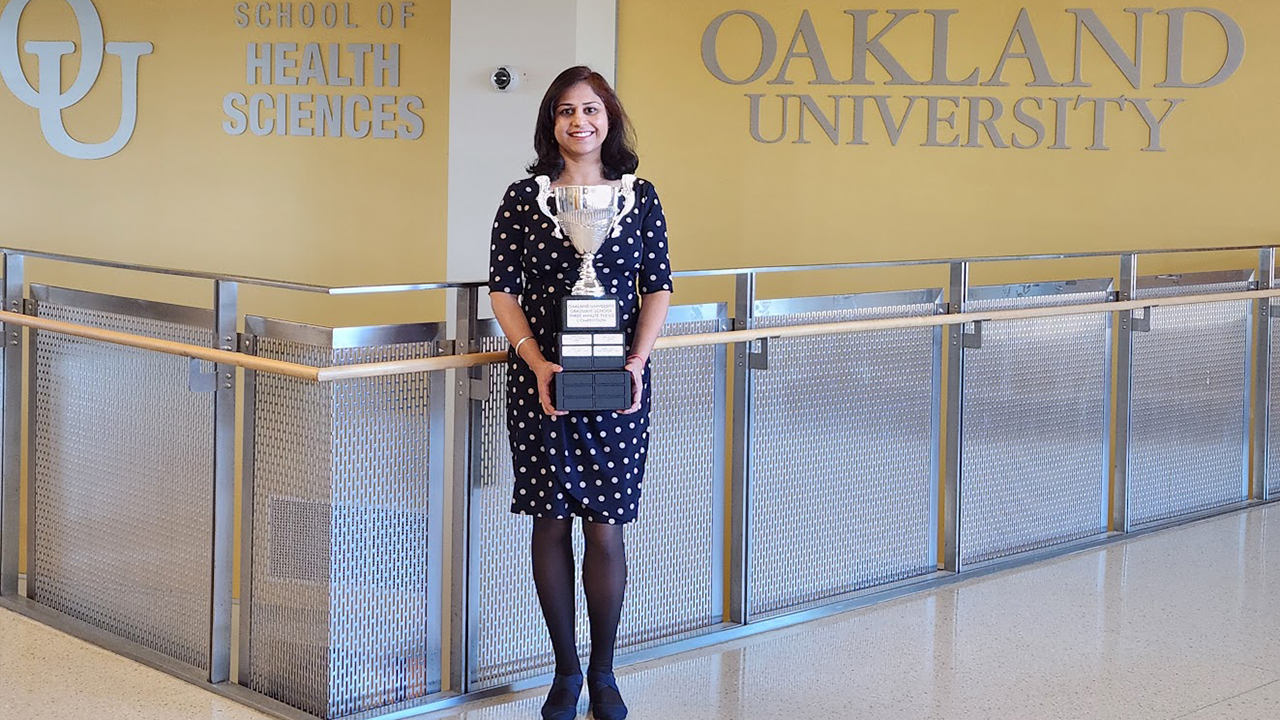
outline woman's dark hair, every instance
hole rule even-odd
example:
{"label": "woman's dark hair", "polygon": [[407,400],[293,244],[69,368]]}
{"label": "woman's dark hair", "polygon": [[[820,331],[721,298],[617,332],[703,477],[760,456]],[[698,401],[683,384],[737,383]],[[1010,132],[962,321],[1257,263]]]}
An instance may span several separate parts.
{"label": "woman's dark hair", "polygon": [[609,124],[609,130],[600,150],[604,176],[611,180],[621,179],[622,175],[635,172],[639,162],[635,149],[634,131],[617,95],[603,76],[585,66],[574,66],[560,73],[548,88],[541,104],[535,130],[534,145],[538,159],[526,169],[533,175],[546,175],[553,179],[557,179],[565,166],[555,134],[556,106],[566,91],[578,83],[587,83],[603,102]]}

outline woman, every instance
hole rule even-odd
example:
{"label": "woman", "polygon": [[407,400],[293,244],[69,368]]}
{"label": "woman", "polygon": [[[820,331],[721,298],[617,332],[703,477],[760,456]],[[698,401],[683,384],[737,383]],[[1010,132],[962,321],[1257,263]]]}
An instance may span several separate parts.
{"label": "woman", "polygon": [[[666,317],[671,291],[665,220],[653,185],[632,175],[638,166],[630,123],[615,93],[602,76],[581,65],[564,71],[550,85],[540,107],[534,141],[538,158],[528,169],[533,178],[515,182],[507,189],[493,228],[490,292],[494,312],[509,342],[508,424],[515,476],[512,512],[533,515],[532,554],[534,579],[555,655],[555,677],[541,714],[547,720],[573,719],[583,680],[575,643],[574,569],[571,540],[573,517],[582,517],[585,546],[582,575],[591,629],[591,652],[586,677],[592,713],[597,720],[621,720],[628,713],[613,673],[613,654],[626,580],[623,527],[636,518],[647,451],[649,402],[649,356]],[[618,297],[633,386],[632,406],[615,412],[566,412],[554,408],[550,384],[562,369],[556,362],[559,303],[577,280],[580,258],[567,239],[554,237],[554,222],[543,215],[555,187],[604,184],[617,186],[624,197],[634,194],[634,210],[619,220],[620,232],[607,239],[594,259],[598,276],[607,293]]]}

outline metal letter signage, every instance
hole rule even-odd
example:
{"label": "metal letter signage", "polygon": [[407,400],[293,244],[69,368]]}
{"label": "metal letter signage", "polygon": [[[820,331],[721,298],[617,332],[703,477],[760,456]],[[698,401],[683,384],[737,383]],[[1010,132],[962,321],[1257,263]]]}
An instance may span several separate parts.
{"label": "metal letter signage", "polygon": [[[23,12],[33,0],[11,0],[0,14],[0,76],[17,99],[38,111],[43,135],[53,149],[68,157],[89,160],[106,158],[120,151],[130,140],[136,127],[139,58],[154,52],[151,42],[106,42],[100,16],[91,0],[64,0],[72,9],[77,20],[82,45],[79,73],[67,91],[62,93],[62,57],[76,51],[75,43],[68,41],[28,41],[22,48],[37,58],[39,89],[33,87],[22,70],[19,54],[19,26]],[[102,69],[105,53],[121,58],[122,102],[120,121],[114,136],[102,143],[84,143],[70,137],[63,122],[62,112],[85,98],[97,81]]]}
{"label": "metal letter signage", "polygon": [[[1127,125],[1129,147],[1145,152],[1164,152],[1170,115],[1190,99],[1191,91],[1176,97],[1147,92],[1146,88],[1195,90],[1222,85],[1241,68],[1246,48],[1244,29],[1228,13],[1209,7],[1129,8],[1110,7],[1103,13],[1091,8],[1067,8],[1062,14],[1045,10],[1018,9],[1009,34],[990,38],[1007,38],[1002,51],[988,53],[994,69],[963,65],[963,79],[952,79],[949,60],[958,9],[890,9],[885,19],[876,8],[843,10],[825,6],[788,17],[784,28],[795,28],[788,51],[779,57],[778,31],[766,16],[743,9],[727,10],[711,20],[701,36],[701,60],[712,77],[729,86],[753,85],[778,68],[766,85],[796,85],[798,81],[817,88],[802,92],[745,92],[749,137],[760,144],[811,144],[810,136],[826,138],[832,146],[868,146],[868,127],[895,148],[904,137],[921,147],[1072,150],[1068,138],[1087,151],[1110,151],[1106,136],[1108,125]],[[1017,82],[1027,88],[1054,88],[1020,97],[949,93],[888,94],[873,86],[1010,87],[1004,71],[1013,60],[1022,78],[1029,69],[1032,79]],[[1036,26],[1051,21],[1074,29],[1074,46],[1070,57],[1045,55]],[[1086,78],[1086,65],[1113,66],[1127,85],[1085,95],[1057,89],[1094,87]],[[729,76],[720,64],[721,35],[731,37],[735,60],[760,58],[750,76]],[[1167,17],[1163,58],[1147,58],[1146,17],[1152,13]],[[1199,73],[1219,62],[1218,69],[1205,80],[1185,78],[1185,60],[1194,56]],[[889,46],[881,40],[888,34],[915,32],[916,42]],[[1164,59],[1165,81],[1149,83],[1150,63]],[[932,76],[922,82],[906,71],[931,65]],[[866,90],[837,92],[835,86],[867,86]],[[851,68],[851,74],[837,78],[831,69]],[[1194,30],[1185,22],[1188,15],[1198,16]],[[911,114],[922,104],[924,117]],[[1147,97],[1130,97],[1130,88]],[[921,41],[931,29],[932,43]],[[919,55],[907,63],[909,50]],[[840,36],[853,41],[834,44]],[[1084,142],[1090,130],[1093,142]]]}

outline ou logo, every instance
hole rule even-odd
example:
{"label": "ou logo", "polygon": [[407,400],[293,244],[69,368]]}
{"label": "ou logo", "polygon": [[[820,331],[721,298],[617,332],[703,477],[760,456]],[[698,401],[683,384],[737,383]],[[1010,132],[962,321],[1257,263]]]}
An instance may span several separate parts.
{"label": "ou logo", "polygon": [[[75,13],[82,45],[79,73],[66,92],[62,91],[62,58],[75,52],[75,43],[68,41],[28,41],[22,49],[37,57],[39,90],[30,84],[20,64],[18,31],[22,14],[32,0],[11,0],[0,14],[0,76],[17,99],[38,111],[42,133],[52,149],[68,157],[88,160],[106,158],[120,151],[130,141],[136,126],[139,57],[153,53],[151,42],[106,42],[101,18],[91,0],[64,0]],[[101,73],[105,53],[120,57],[122,77],[122,104],[120,120],[115,134],[105,142],[92,144],[78,141],[69,135],[63,122],[62,112],[84,99],[96,83]]]}

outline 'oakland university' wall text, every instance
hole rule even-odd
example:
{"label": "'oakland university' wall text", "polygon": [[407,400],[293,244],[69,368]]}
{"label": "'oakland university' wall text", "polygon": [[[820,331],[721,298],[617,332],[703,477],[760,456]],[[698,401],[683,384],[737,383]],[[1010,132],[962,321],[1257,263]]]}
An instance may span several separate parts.
{"label": "'oakland university' wall text", "polygon": [[[726,11],[712,20],[703,33],[701,47],[704,66],[715,79],[727,85],[793,86],[799,78],[809,86],[825,86],[821,92],[745,92],[751,138],[757,142],[809,144],[816,141],[848,146],[871,145],[870,128],[882,129],[892,147],[906,142],[928,147],[1071,149],[1067,131],[1082,124],[1093,130],[1087,150],[1108,150],[1107,122],[1137,122],[1145,132],[1141,151],[1165,151],[1170,120],[1194,91],[1223,84],[1239,69],[1245,54],[1244,34],[1239,24],[1223,11],[1205,7],[1161,9],[1127,8],[1124,26],[1114,18],[1109,26],[1094,9],[1067,9],[1064,15],[1043,13],[1034,17],[1024,7],[1013,20],[1002,49],[991,44],[991,65],[953,70],[950,59],[957,9],[921,9],[821,11],[820,24],[808,9],[784,26],[793,31],[783,53],[773,21],[747,9]],[[1074,51],[1068,63],[1052,64],[1042,49],[1037,24],[1069,22],[1074,30]],[[731,74],[722,66],[718,43],[724,36],[756,44],[759,61],[750,73]],[[1093,43],[1134,92],[1100,93],[1090,90],[1101,69],[1086,65],[1084,48]],[[1225,50],[1220,67],[1208,77],[1188,77],[1184,59],[1202,43],[1220,45],[1225,38]],[[1008,87],[1007,69],[1022,62],[1031,74],[1024,87],[1048,89],[1014,99],[954,88]],[[928,70],[921,71],[919,59],[891,49],[894,33],[928,31],[932,39]],[[1158,59],[1164,78],[1150,83],[1153,63],[1144,50],[1147,31],[1164,34],[1164,51]],[[913,86],[920,89],[911,93],[857,92],[858,86],[877,86],[868,73],[873,62],[887,78],[881,86]],[[852,39],[833,51],[835,36]],[[1206,36],[1204,25],[1216,27],[1217,38]],[[1188,19],[1194,17],[1198,32],[1188,33]],[[956,42],[975,42],[957,32]],[[1164,22],[1148,22],[1154,14]],[[1124,44],[1116,36],[1132,37]],[[920,92],[931,85],[938,91]]]}

